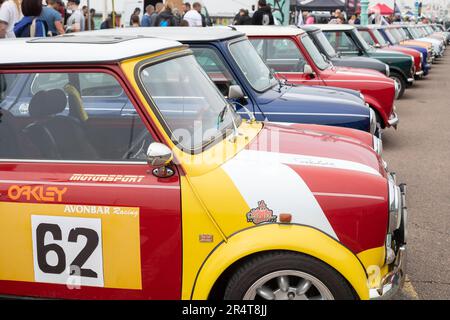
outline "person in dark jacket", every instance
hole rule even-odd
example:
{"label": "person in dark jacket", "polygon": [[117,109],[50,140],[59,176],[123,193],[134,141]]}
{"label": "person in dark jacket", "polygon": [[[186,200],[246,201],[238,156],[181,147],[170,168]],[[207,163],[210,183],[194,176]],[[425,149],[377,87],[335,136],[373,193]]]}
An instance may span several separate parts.
{"label": "person in dark jacket", "polygon": [[46,37],[48,32],[48,26],[46,22],[40,16],[42,12],[43,8],[42,4],[42,0],[23,0],[21,4],[21,9],[23,14],[23,18],[14,25],[14,33],[17,38],[26,37]]}
{"label": "person in dark jacket", "polygon": [[154,23],[154,26],[160,27],[164,27],[177,26],[177,21],[173,13],[172,14],[172,9],[173,7],[171,3],[166,3],[165,7],[157,17]]}
{"label": "person in dark jacket", "polygon": [[272,13],[271,7],[267,4],[266,0],[259,0],[258,3],[258,9],[254,14],[252,18],[252,25],[274,25],[274,19]]}
{"label": "person in dark jacket", "polygon": [[129,20],[130,26],[133,24],[133,16],[138,15],[136,16],[140,16],[141,10],[139,7],[136,7],[134,10],[133,14],[130,17],[130,22]]}
{"label": "person in dark jacket", "polygon": [[251,25],[252,23],[252,19],[249,15],[249,11],[245,9],[240,9],[239,13],[235,16],[233,23],[235,25]]}

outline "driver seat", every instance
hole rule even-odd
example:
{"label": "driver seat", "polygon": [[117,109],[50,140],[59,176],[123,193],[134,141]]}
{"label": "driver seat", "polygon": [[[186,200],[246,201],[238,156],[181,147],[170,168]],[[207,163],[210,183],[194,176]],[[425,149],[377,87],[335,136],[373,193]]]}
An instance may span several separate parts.
{"label": "driver seat", "polygon": [[80,120],[72,117],[59,114],[64,111],[67,105],[67,98],[63,90],[57,89],[37,92],[32,98],[29,105],[29,115],[36,120],[23,129],[23,133],[39,151],[41,159],[56,160],[94,160],[99,159],[97,152],[90,143]]}

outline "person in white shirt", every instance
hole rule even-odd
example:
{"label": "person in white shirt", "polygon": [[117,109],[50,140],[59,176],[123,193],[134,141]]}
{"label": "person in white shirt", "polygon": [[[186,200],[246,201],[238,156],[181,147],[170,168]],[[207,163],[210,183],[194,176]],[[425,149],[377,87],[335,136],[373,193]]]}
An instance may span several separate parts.
{"label": "person in white shirt", "polygon": [[0,10],[0,38],[15,38],[14,29],[14,24],[21,20],[22,16],[21,9],[21,0],[7,0],[1,5]]}
{"label": "person in white shirt", "polygon": [[67,29],[66,31],[70,32],[74,32],[85,31],[85,19],[81,9],[79,9],[80,1],[81,0],[68,0],[67,4],[67,8],[68,8],[72,10],[72,14],[67,21]]}
{"label": "person in white shirt", "polygon": [[195,2],[192,7],[192,9],[187,12],[184,16],[183,19],[187,21],[188,22],[190,27],[201,27],[203,26],[202,21],[202,17],[200,13],[201,9],[201,4],[197,2]]}

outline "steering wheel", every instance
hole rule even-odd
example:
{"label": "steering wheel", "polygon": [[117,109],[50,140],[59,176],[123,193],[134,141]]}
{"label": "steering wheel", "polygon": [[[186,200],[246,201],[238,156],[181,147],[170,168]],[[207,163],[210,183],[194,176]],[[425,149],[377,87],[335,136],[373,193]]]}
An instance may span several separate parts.
{"label": "steering wheel", "polygon": [[[146,128],[143,128],[139,135],[137,137],[126,152],[123,154],[122,159],[125,160],[135,159],[142,160],[146,160],[146,147],[148,148],[149,145],[153,139],[152,138],[150,134]],[[147,142],[149,142],[148,144],[147,146]]]}

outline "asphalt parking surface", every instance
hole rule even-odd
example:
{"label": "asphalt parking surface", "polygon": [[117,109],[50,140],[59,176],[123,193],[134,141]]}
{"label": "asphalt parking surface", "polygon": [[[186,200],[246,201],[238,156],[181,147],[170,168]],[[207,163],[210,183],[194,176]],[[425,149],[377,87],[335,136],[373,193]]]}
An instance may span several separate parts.
{"label": "asphalt parking surface", "polygon": [[388,164],[390,170],[396,172],[398,182],[407,182],[408,232],[407,280],[402,292],[397,295],[396,299],[450,299],[450,51],[432,67],[431,73],[423,80],[415,81],[413,88],[407,90],[401,100],[395,101],[400,119],[398,130],[388,129],[383,136],[384,150],[384,157]]}

